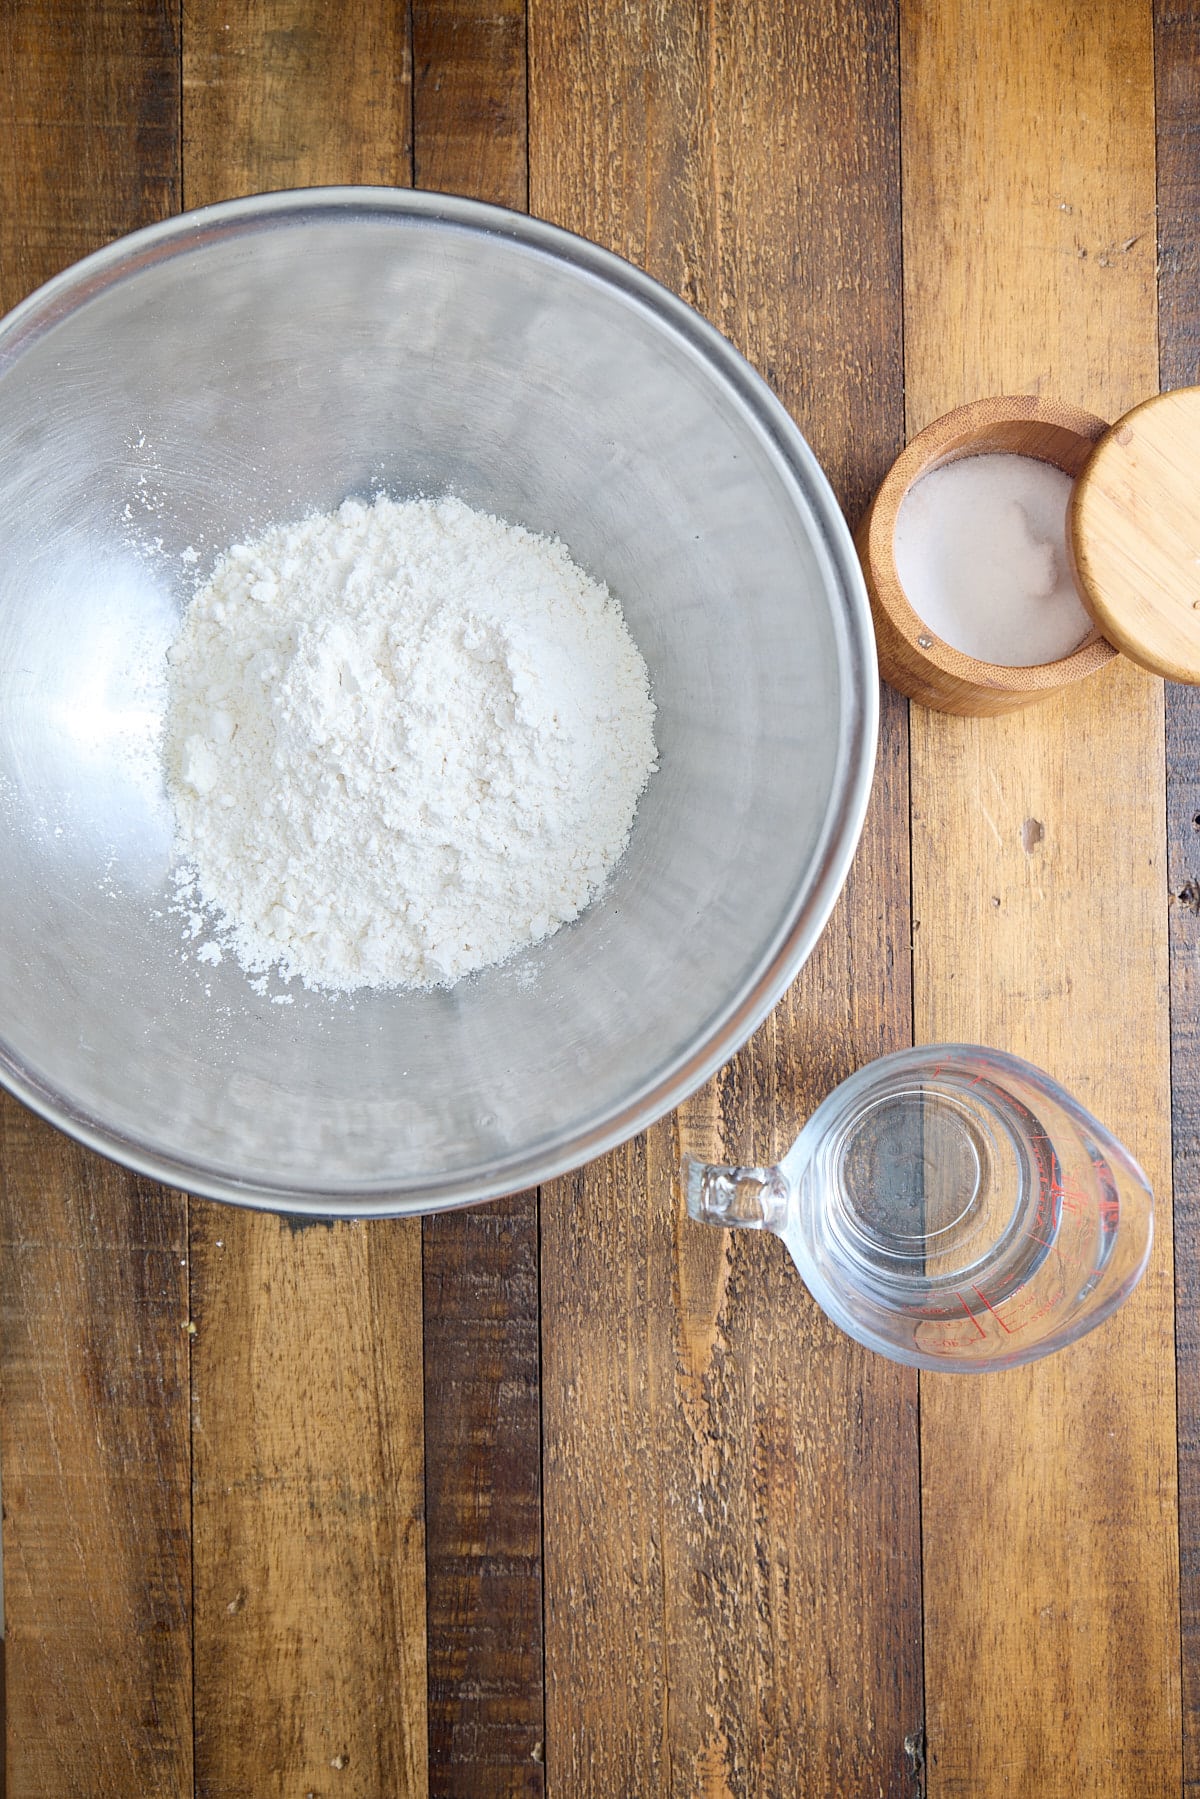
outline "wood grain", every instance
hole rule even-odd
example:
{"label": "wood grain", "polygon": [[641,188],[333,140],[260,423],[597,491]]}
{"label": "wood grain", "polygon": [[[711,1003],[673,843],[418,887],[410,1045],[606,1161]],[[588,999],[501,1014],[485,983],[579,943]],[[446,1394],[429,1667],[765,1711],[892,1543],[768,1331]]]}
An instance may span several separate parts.
{"label": "wood grain", "polygon": [[[543,1385],[546,1525],[547,1791],[559,1795],[910,1794],[921,1729],[915,1379],[856,1350],[815,1312],[778,1242],[703,1231],[685,1221],[672,1181],[682,1145],[750,1162],[780,1153],[818,1098],[854,1065],[909,1038],[905,708],[886,703],[879,794],[847,894],[804,976],[756,1040],[674,1119],[543,1194]],[[889,8],[586,7],[535,0],[530,13],[531,208],[630,256],[705,311],[757,362],[797,414],[849,509],[856,514],[900,443],[894,15]]]}
{"label": "wood grain", "polygon": [[537,1207],[534,1194],[427,1221],[424,1236],[426,1460],[430,1793],[452,1799],[500,1799],[500,1795],[541,1794],[543,1787],[541,1524]]}
{"label": "wood grain", "polygon": [[[0,1459],[3,1468],[7,1676],[7,1791],[11,1796],[171,1794],[192,1788],[189,1493],[186,1200],[154,1189],[71,1144],[4,1095],[0,1099]],[[177,20],[169,9],[146,1],[88,7],[25,0],[0,12],[0,68],[5,126],[0,136],[0,306],[9,307],[58,270],[112,238],[175,209],[179,184]]]}
{"label": "wood grain", "polygon": [[358,8],[348,0],[259,0],[250,8],[225,0],[182,0],[184,25],[184,203],[190,208],[234,196],[295,186],[352,183],[408,185],[411,178],[411,92],[407,9],[371,1]]}
{"label": "wood grain", "polygon": [[[291,1228],[281,1221],[194,1202],[192,1237],[194,1285],[196,1781],[200,1794],[424,1794],[427,1787],[420,1225],[412,1222]],[[266,3],[251,10],[187,0],[184,30],[184,183],[189,206],[260,188],[353,181],[407,182],[411,174],[409,49],[406,10],[385,5]]]}
{"label": "wood grain", "polygon": [[[1160,1796],[1180,1790],[1180,1747],[1164,894],[1162,688],[1120,659],[1067,694],[1005,719],[959,720],[913,708],[912,775],[916,1039],[987,1042],[1042,1063],[1135,1150],[1157,1188],[1159,1228],[1152,1268],[1128,1306],[1098,1333],[1060,1355],[979,1386],[942,1375],[921,1378],[923,1522],[930,1799],[1015,1793]],[[907,0],[902,9],[906,389],[910,432],[956,405],[989,393],[1046,392],[1113,418],[1156,387],[1153,84],[1149,7],[1129,0],[1102,7],[1043,8],[1028,0]]]}
{"label": "wood grain", "polygon": [[205,1205],[193,1229],[193,1356],[196,1786],[205,1799],[321,1793],[364,1799],[426,1792],[425,1632],[419,1231],[401,1225],[304,1225]]}
{"label": "wood grain", "polygon": [[435,191],[456,193],[525,211],[528,197],[525,0],[415,0],[412,9],[413,51],[413,185]]}
{"label": "wood grain", "polygon": [[[1200,945],[1200,688],[1166,685],[1167,810],[1172,1098],[1175,1216],[1177,1395],[1181,1596],[1184,1794],[1200,1794]],[[1164,390],[1200,382],[1200,148],[1200,15],[1194,7],[1155,7],[1157,182],[1159,242],[1159,378]]]}
{"label": "wood grain", "polygon": [[1158,218],[1159,375],[1162,389],[1200,385],[1200,232],[1196,231],[1200,212],[1200,21],[1195,5],[1156,0],[1153,9],[1156,91],[1156,163]]}
{"label": "wood grain", "polygon": [[[425,1403],[430,1792],[451,1799],[490,1799],[543,1792],[544,1717],[542,1637],[538,1216],[535,1192],[485,1206],[424,1221]],[[415,183],[523,210],[528,198],[525,0],[458,0],[413,8],[413,151]]]}
{"label": "wood grain", "polygon": [[[1183,1721],[1183,1792],[1190,1799],[1200,1792],[1200,1291],[1200,1015],[1200,689],[1168,685],[1166,710],[1168,879],[1170,895],[1170,974],[1176,1278],[1176,1326]],[[1160,197],[1165,193],[1160,159]]]}
{"label": "wood grain", "polygon": [[66,265],[117,236],[178,209],[180,170],[177,11],[159,0],[103,0],[84,8],[69,0],[14,0],[0,9],[0,86],[5,130],[0,138],[0,306],[6,309]]}
{"label": "wood grain", "polygon": [[7,1638],[7,1790],[12,1799],[68,1793],[172,1795],[191,1790],[192,1742],[190,1619],[187,1241],[183,1198],[127,1175],[68,1141],[5,1096],[0,1105],[0,1330],[3,1347],[4,1564]]}
{"label": "wood grain", "polygon": [[1076,569],[1089,607],[1111,641],[1140,666],[1167,678],[1192,683],[1200,680],[1200,579],[1200,522],[1196,512],[1195,471],[1200,462],[1200,390],[1189,390],[1153,396],[1121,415],[1094,452],[1072,495],[1070,528]]}

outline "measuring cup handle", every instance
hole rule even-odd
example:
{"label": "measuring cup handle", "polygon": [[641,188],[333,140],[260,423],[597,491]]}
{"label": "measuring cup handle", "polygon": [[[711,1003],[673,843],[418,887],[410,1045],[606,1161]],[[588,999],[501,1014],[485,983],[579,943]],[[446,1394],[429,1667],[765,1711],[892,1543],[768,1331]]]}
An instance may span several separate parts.
{"label": "measuring cup handle", "polygon": [[695,1220],[725,1227],[780,1230],[786,1221],[791,1195],[789,1183],[778,1167],[760,1168],[708,1165],[686,1156],[681,1164],[688,1213]]}

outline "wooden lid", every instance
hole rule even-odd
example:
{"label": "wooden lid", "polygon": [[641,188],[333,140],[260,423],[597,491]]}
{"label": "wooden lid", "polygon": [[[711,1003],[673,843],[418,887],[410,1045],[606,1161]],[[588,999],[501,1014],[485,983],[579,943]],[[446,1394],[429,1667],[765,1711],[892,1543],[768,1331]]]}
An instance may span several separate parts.
{"label": "wooden lid", "polygon": [[1121,417],[1101,438],[1076,483],[1070,504],[1069,535],[1079,592],[1107,639],[1138,664],[1170,679],[1200,684],[1200,387],[1157,395]]}

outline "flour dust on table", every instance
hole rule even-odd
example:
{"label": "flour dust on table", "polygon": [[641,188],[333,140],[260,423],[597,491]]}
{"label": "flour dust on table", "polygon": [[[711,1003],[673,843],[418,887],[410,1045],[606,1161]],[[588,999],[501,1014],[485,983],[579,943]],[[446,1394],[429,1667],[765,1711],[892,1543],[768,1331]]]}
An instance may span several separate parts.
{"label": "flour dust on table", "polygon": [[171,651],[164,757],[183,881],[248,974],[278,973],[324,990],[447,985],[547,937],[597,898],[626,846],[638,800],[657,764],[648,671],[613,597],[574,564],[565,546],[447,499],[399,501],[381,497],[277,527],[229,550],[189,604]]}

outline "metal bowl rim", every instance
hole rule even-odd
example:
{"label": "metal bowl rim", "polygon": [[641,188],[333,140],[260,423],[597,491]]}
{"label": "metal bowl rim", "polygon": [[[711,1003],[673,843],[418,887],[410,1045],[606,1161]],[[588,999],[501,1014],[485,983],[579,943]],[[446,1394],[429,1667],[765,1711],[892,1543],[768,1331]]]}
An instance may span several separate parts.
{"label": "metal bowl rim", "polygon": [[848,606],[840,625],[846,706],[843,710],[839,764],[812,870],[792,909],[758,959],[751,977],[714,1017],[705,1035],[608,1116],[569,1129],[491,1165],[399,1188],[392,1182],[346,1189],[238,1180],[221,1170],[139,1141],[80,1111],[0,1042],[0,1082],[33,1111],[87,1147],[157,1182],[245,1207],[320,1217],[356,1218],[415,1215],[474,1204],[557,1179],[638,1134],[689,1096],[736,1052],[764,1019],[810,956],[843,886],[861,833],[873,778],[879,705],[875,647],[865,586],[852,539],[827,478],[792,418],[751,364],[704,317],[635,265],[576,234],[530,216],[459,196],[385,187],[339,186],[278,191],[227,201],[173,216],[126,235],[78,261],[37,289],[0,321],[0,377],[31,342],[86,305],[91,298],[148,268],[233,235],[253,235],[326,216],[439,225],[512,240],[602,284],[689,346],[715,380],[733,392],[818,527],[818,545]]}

